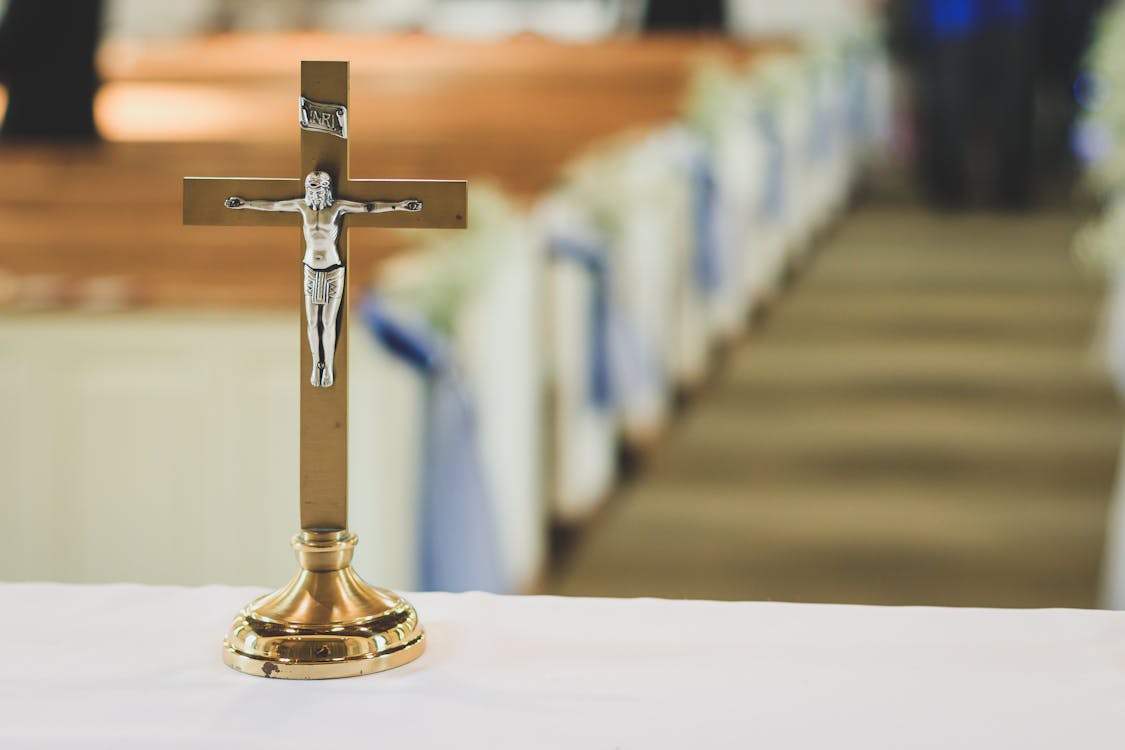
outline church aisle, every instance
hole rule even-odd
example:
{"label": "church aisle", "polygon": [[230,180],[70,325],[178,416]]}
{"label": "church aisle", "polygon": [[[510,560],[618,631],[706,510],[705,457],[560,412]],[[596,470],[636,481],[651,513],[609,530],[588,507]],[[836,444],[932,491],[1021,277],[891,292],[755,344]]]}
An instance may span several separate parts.
{"label": "church aisle", "polygon": [[1122,427],[1116,400],[1089,349],[1100,306],[1100,291],[1075,268],[1067,247],[1079,218],[1061,210],[1020,217],[986,214],[940,216],[922,210],[873,203],[849,215],[809,262],[763,324],[730,355],[715,383],[695,400],[637,480],[621,489],[614,503],[584,530],[557,568],[550,590],[560,594],[1020,607],[1095,605],[1103,529]]}

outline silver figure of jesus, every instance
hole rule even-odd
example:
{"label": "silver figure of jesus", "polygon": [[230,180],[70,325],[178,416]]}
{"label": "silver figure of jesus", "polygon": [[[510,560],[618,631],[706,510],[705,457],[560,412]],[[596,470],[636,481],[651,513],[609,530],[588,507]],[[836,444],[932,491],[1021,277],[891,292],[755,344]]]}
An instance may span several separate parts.
{"label": "silver figure of jesus", "polygon": [[334,198],[330,175],[321,171],[312,171],[305,177],[305,197],[277,200],[247,200],[233,195],[223,202],[227,209],[296,212],[302,215],[305,245],[304,266],[304,292],[307,333],[313,364],[310,380],[313,387],[331,387],[334,382],[334,359],[338,333],[337,322],[343,291],[345,269],[337,248],[342,216],[349,213],[374,213],[394,211],[422,211],[422,201],[415,199],[393,202],[360,202]]}

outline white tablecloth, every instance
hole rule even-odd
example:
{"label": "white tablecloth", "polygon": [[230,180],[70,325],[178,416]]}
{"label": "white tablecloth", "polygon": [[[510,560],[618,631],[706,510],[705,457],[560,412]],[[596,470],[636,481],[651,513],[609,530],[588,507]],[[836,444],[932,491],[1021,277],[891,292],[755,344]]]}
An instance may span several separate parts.
{"label": "white tablecloth", "polygon": [[477,594],[413,594],[428,632],[429,648],[420,660],[390,672],[351,679],[309,682],[258,679],[236,673],[221,664],[219,644],[232,615],[258,590],[226,587],[185,588],[114,585],[1,584],[0,589],[0,748],[416,748],[446,747],[575,748],[789,748],[1125,748],[1125,613],[1063,610],[1025,611],[496,596]]}

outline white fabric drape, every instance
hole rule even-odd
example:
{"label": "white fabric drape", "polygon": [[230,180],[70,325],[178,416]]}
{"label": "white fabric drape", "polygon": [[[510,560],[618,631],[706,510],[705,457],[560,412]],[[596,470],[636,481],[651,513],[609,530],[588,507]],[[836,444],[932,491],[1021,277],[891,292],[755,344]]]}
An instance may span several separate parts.
{"label": "white fabric drape", "polygon": [[894,608],[766,603],[504,597],[480,594],[412,594],[427,629],[427,652],[414,663],[382,675],[318,682],[281,682],[238,674],[220,663],[220,641],[232,615],[258,590],[212,586],[201,588],[0,584],[0,747],[109,749],[307,747],[312,746],[506,748],[855,748],[865,750],[984,748],[1116,750],[1121,747],[1125,711],[1125,612]]}

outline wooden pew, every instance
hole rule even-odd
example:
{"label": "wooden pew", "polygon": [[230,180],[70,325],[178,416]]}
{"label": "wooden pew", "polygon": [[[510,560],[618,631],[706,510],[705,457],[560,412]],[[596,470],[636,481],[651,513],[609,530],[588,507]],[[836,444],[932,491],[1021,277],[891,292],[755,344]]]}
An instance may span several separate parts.
{"label": "wooden pew", "polygon": [[[494,181],[511,194],[528,201],[552,184],[563,164],[600,139],[629,128],[645,126],[675,117],[687,77],[700,56],[720,56],[742,64],[767,54],[784,54],[790,45],[780,41],[751,46],[698,36],[644,37],[578,47],[527,36],[491,45],[413,36],[374,38],[292,34],[212,37],[149,47],[109,45],[101,56],[107,84],[99,101],[99,120],[110,138],[141,138],[148,142],[111,141],[98,148],[1,146],[0,151],[0,272],[19,279],[41,274],[56,281],[49,304],[96,304],[93,279],[115,279],[124,304],[157,307],[289,307],[299,287],[299,249],[293,233],[277,229],[229,230],[180,226],[180,176],[191,174],[293,176],[296,159],[295,99],[298,59],[346,58],[352,60],[352,174],[358,177],[468,178]],[[371,279],[380,258],[402,246],[403,238],[391,232],[357,232],[352,279]]]}

